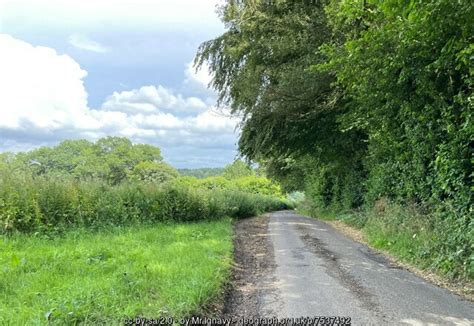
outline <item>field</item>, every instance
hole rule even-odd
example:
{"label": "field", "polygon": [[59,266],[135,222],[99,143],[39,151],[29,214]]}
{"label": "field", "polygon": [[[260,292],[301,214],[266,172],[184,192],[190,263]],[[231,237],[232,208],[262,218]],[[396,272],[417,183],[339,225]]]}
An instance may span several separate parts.
{"label": "field", "polygon": [[222,284],[228,275],[231,258],[231,220],[227,218],[216,221],[207,221],[183,224],[160,224],[146,226],[112,227],[93,233],[86,229],[72,230],[59,237],[34,236],[18,235],[0,238],[0,314],[0,325],[48,324],[99,323],[122,323],[125,317],[145,316],[149,317],[168,316],[180,317],[193,312],[198,312],[200,308],[218,295]]}
{"label": "field", "polygon": [[244,162],[237,161],[220,170],[222,175],[200,178],[182,175],[162,161],[159,149],[148,145],[132,144],[128,139],[110,137],[93,143],[82,141],[66,141],[53,148],[42,148],[25,153],[0,155],[0,273],[0,325],[87,324],[123,324],[126,318],[146,317],[151,318],[166,317],[181,318],[196,314],[206,314],[205,307],[219,301],[223,286],[228,279],[232,258],[232,220],[255,216],[264,212],[287,208],[290,204],[277,184],[262,176]]}

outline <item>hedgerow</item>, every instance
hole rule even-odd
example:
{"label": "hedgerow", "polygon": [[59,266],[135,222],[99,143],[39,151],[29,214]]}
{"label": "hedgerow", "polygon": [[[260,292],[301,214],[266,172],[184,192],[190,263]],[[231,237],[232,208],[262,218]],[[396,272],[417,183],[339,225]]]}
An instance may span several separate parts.
{"label": "hedgerow", "polygon": [[22,232],[59,231],[72,227],[99,227],[105,225],[128,225],[136,223],[164,222],[169,221],[193,221],[221,218],[225,216],[240,218],[256,215],[266,211],[285,208],[289,205],[278,197],[242,191],[237,189],[209,189],[200,185],[172,183],[159,184],[147,183],[124,183],[116,186],[98,181],[79,181],[72,179],[61,179],[50,177],[33,177],[4,174],[0,175],[0,231],[4,233],[17,231]]}

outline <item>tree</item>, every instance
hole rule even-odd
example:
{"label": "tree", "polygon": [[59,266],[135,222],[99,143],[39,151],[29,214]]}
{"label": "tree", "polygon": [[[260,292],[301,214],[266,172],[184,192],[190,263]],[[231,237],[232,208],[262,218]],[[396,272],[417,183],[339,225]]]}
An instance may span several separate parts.
{"label": "tree", "polygon": [[362,198],[369,204],[382,196],[401,202],[435,202],[440,205],[448,200],[466,215],[472,208],[472,140],[474,136],[472,117],[474,6],[472,1],[431,0],[427,1],[330,0],[313,2],[267,1],[236,2],[228,0],[221,9],[221,18],[228,29],[222,35],[201,45],[196,58],[197,66],[207,62],[214,77],[211,85],[218,91],[220,104],[229,105],[235,115],[242,117],[239,149],[243,157],[267,166],[267,172],[292,188],[305,182],[291,182],[293,178],[311,180],[320,185],[327,203],[345,202],[347,208],[363,204]]}
{"label": "tree", "polygon": [[10,159],[9,164],[26,173],[30,173],[34,175],[69,176],[79,179],[100,179],[113,184],[118,184],[128,178],[135,167],[141,163],[146,162],[138,167],[135,172],[139,175],[141,170],[149,170],[149,177],[154,174],[154,178],[167,178],[173,176],[177,173],[174,169],[163,163],[160,149],[149,144],[134,144],[126,138],[116,137],[100,138],[96,143],[85,140],[65,140],[53,148],[43,147],[24,153],[19,153]]}
{"label": "tree", "polygon": [[466,275],[472,275],[472,253],[474,194],[472,190],[474,146],[473,102],[474,70],[474,3],[469,0],[334,0],[312,1],[228,1],[221,8],[221,17],[227,29],[222,35],[201,45],[196,58],[197,66],[207,62],[214,78],[211,84],[219,94],[219,104],[230,106],[234,115],[242,118],[239,151],[246,159],[257,162],[266,167],[267,174],[282,182],[286,189],[303,189],[318,209],[345,210],[372,206],[378,199],[423,208],[439,231],[436,236],[437,267],[455,266]]}
{"label": "tree", "polygon": [[[346,109],[340,90],[333,87],[334,74],[329,71],[310,69],[312,65],[325,63],[328,59],[317,49],[334,36],[326,16],[325,5],[328,1],[306,2],[293,2],[285,1],[269,3],[265,1],[241,2],[228,1],[221,10],[221,17],[228,28],[224,34],[215,39],[202,43],[195,60],[198,65],[207,62],[214,77],[212,85],[218,92],[220,103],[231,106],[233,113],[243,118],[241,125],[242,132],[239,141],[239,150],[246,158],[266,166],[269,173],[280,181],[284,180],[289,190],[304,189],[305,182],[292,181],[290,175],[305,179],[301,174],[307,174],[329,164],[332,171],[346,179],[355,174],[362,174],[360,161],[366,150],[366,134],[356,129],[341,130],[339,117]],[[302,172],[297,162],[304,161],[308,157],[318,157],[312,160],[320,166],[309,166],[309,171]]]}
{"label": "tree", "polygon": [[164,183],[173,179],[179,176],[178,171],[169,165],[163,162],[143,161],[134,166],[134,167],[130,173],[130,179],[136,181],[158,183]]}
{"label": "tree", "polygon": [[181,175],[188,176],[193,176],[200,179],[207,178],[207,177],[220,176],[222,175],[224,169],[222,168],[198,168],[196,169],[178,169],[178,170]]}
{"label": "tree", "polygon": [[211,85],[218,91],[220,104],[230,105],[233,113],[242,117],[242,132],[239,142],[239,149],[246,158],[259,161],[266,158],[283,156],[291,152],[305,153],[314,150],[314,143],[326,143],[320,140],[336,133],[334,115],[325,113],[334,108],[330,85],[333,79],[330,74],[310,71],[308,66],[321,60],[315,50],[326,38],[330,31],[326,24],[323,2],[290,2],[284,1],[272,2],[262,1],[242,2],[228,1],[221,10],[221,17],[228,29],[224,34],[213,40],[207,41],[200,46],[196,59],[198,65],[207,62],[214,77]]}
{"label": "tree", "polygon": [[224,169],[223,174],[222,174],[224,178],[229,179],[234,179],[242,177],[251,176],[255,175],[255,173],[249,165],[241,160],[236,160],[231,164],[227,165]]}
{"label": "tree", "polygon": [[[463,0],[457,1],[441,0],[421,1],[369,1],[362,7],[359,1],[331,1],[329,18],[335,29],[343,32],[339,42],[327,45],[325,52],[329,59],[327,66],[348,100],[348,110],[340,118],[343,128],[360,130],[369,135],[369,152],[363,161],[369,172],[368,186],[370,198],[375,199],[382,195],[395,199],[419,202],[453,200],[461,207],[467,208],[466,203],[472,202],[472,194],[469,189],[470,177],[470,160],[473,154],[470,144],[473,138],[472,115],[473,58],[474,8],[472,1]],[[351,30],[355,21],[362,22],[364,28],[355,33]]]}

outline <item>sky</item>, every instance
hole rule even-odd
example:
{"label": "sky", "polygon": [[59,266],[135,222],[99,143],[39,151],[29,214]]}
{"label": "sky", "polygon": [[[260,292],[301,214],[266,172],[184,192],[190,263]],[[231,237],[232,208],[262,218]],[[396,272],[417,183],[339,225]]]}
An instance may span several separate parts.
{"label": "sky", "polygon": [[105,136],[124,136],[136,143],[147,143],[160,147],[166,161],[178,168],[220,167],[236,159],[237,119],[230,116],[225,108],[216,108],[216,94],[207,87],[212,78],[206,68],[196,72],[192,64],[197,49],[200,44],[223,33],[224,27],[215,11],[220,0],[79,0],[27,0],[0,0],[0,151],[24,151],[43,146],[52,146],[65,139],[87,139],[92,141]]}

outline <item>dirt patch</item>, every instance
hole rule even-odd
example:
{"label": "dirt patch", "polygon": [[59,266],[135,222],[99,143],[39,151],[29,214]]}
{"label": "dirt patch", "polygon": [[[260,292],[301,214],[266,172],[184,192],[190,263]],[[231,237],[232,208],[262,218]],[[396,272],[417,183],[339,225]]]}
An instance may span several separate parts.
{"label": "dirt patch", "polygon": [[341,221],[322,221],[332,226],[339,231],[347,236],[360,243],[364,244],[373,250],[376,254],[380,255],[389,262],[389,267],[394,268],[399,268],[407,270],[420,277],[436,285],[444,288],[470,301],[474,302],[474,286],[471,284],[450,282],[443,278],[429,271],[419,269],[409,264],[405,263],[394,257],[385,251],[374,249],[367,241],[362,231],[349,226]]}
{"label": "dirt patch", "polygon": [[263,278],[273,272],[275,268],[273,249],[268,232],[269,215],[236,221],[234,225],[234,264],[232,267],[232,274],[230,282],[226,292],[223,314],[224,317],[236,317],[255,318],[259,317],[259,312],[261,308],[261,299],[264,289],[257,285],[262,283]]}

